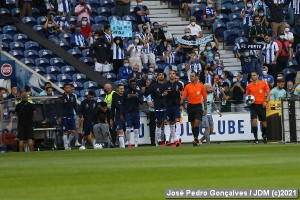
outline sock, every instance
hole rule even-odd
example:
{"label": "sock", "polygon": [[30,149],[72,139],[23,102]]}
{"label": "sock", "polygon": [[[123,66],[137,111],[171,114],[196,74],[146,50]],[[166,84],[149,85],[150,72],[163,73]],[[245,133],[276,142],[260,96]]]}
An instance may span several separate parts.
{"label": "sock", "polygon": [[200,128],[199,127],[195,127],[194,129],[195,133],[195,138],[198,139]]}
{"label": "sock", "polygon": [[126,128],[126,133],[125,131],[126,137],[126,141],[127,139],[128,144],[131,144],[131,133],[132,129],[130,128]]}
{"label": "sock", "polygon": [[257,126],[252,126],[252,131],[254,135],[255,140],[257,140],[258,139],[257,134],[258,129]]}
{"label": "sock", "polygon": [[135,145],[138,145],[139,135],[139,129],[134,129],[134,139]]}
{"label": "sock", "polygon": [[267,132],[267,127],[262,127],[262,136],[265,137],[266,137],[267,133],[266,130]]}
{"label": "sock", "polygon": [[69,146],[72,141],[74,137],[74,134],[69,134],[69,139],[68,137]]}
{"label": "sock", "polygon": [[75,135],[75,141],[76,143],[79,142],[79,133],[77,132],[73,135]]}
{"label": "sock", "polygon": [[178,140],[177,135],[175,131],[175,124],[171,124],[173,125],[170,125],[170,133],[173,138],[173,140],[174,142]]}
{"label": "sock", "polygon": [[95,146],[96,142],[96,141],[95,137],[92,142],[93,146]]}
{"label": "sock", "polygon": [[210,133],[207,131],[205,131],[205,136],[204,134],[206,141],[207,142],[205,143],[210,144]]}
{"label": "sock", "polygon": [[192,132],[194,139],[196,138],[195,133],[195,127],[192,127]]}
{"label": "sock", "polygon": [[175,132],[175,133],[177,137],[176,136],[177,140],[179,140],[181,133],[181,126],[180,122],[176,122],[175,127],[176,125]]}
{"label": "sock", "polygon": [[164,130],[165,138],[166,142],[170,140],[170,125],[169,124],[165,124],[164,126]]}
{"label": "sock", "polygon": [[64,134],[63,137],[64,146],[68,145],[68,138],[67,134]]}
{"label": "sock", "polygon": [[119,135],[119,147],[121,148],[125,148],[124,135]]}
{"label": "sock", "polygon": [[82,146],[85,146],[86,142],[86,141],[83,137],[82,139]]}
{"label": "sock", "polygon": [[157,142],[161,142],[161,128],[156,127],[155,131],[156,135],[156,140]]}

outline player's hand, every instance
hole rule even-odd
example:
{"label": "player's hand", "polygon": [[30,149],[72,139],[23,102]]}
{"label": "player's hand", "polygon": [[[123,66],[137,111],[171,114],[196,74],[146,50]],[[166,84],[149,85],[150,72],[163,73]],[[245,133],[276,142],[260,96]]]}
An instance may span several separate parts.
{"label": "player's hand", "polygon": [[264,106],[262,107],[266,107],[268,103],[266,102],[265,101],[262,105]]}

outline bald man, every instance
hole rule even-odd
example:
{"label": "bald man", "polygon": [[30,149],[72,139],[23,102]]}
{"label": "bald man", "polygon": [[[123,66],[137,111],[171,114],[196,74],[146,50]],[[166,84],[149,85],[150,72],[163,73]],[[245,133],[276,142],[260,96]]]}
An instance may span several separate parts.
{"label": "bald man", "polygon": [[107,104],[108,108],[111,108],[113,94],[116,92],[112,90],[112,85],[108,83],[104,85],[104,89],[106,93],[105,99],[104,100]]}

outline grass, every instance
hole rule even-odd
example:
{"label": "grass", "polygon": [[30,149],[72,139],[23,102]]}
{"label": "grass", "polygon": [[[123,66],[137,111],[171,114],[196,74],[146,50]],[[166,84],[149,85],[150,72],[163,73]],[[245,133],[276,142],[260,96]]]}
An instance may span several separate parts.
{"label": "grass", "polygon": [[164,191],[168,188],[300,188],[300,145],[268,144],[255,145],[244,143],[219,144],[205,145],[195,148],[190,145],[184,145],[180,148],[166,147],[143,147],[135,149],[112,149],[77,151],[48,151],[29,153],[12,153],[0,154],[0,200],[9,200],[26,199],[31,200],[63,200],[74,199],[78,200],[103,199],[121,200],[125,199],[136,200],[152,200],[165,199]]}

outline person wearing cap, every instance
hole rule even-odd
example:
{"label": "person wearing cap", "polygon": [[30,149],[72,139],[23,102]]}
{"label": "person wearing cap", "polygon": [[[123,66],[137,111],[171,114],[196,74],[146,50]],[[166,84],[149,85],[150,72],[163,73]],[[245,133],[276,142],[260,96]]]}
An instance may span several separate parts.
{"label": "person wearing cap", "polygon": [[273,88],[270,92],[270,100],[281,100],[281,98],[286,97],[286,93],[287,94],[285,89],[284,88],[285,84],[285,80],[283,79],[278,79],[277,82],[277,86]]}
{"label": "person wearing cap", "polygon": [[244,82],[242,81],[241,80],[241,75],[239,72],[235,72],[234,74],[233,81],[233,85],[230,90],[232,94],[232,99],[231,112],[243,112],[245,111],[243,102],[244,98],[243,99],[245,92],[246,86]]}
{"label": "person wearing cap", "polygon": [[279,55],[277,61],[277,73],[282,71],[283,70],[288,67],[288,61],[291,60],[292,57],[290,49],[290,43],[289,41],[285,39],[285,33],[284,31],[280,31],[279,36],[280,37],[276,40],[274,41],[277,43],[279,50]]}
{"label": "person wearing cap", "polygon": [[231,112],[231,108],[232,92],[230,90],[229,84],[227,82],[223,82],[225,83],[222,83],[222,87],[218,89],[220,90],[220,95],[219,97],[221,101],[221,112]]}
{"label": "person wearing cap", "polygon": [[198,39],[203,37],[202,29],[201,26],[200,27],[197,23],[196,25],[196,18],[193,16],[191,16],[190,19],[190,24],[187,26],[185,27],[190,29],[190,35],[193,36]]}
{"label": "person wearing cap", "polygon": [[263,68],[262,66],[262,76],[259,77],[259,80],[265,81],[268,85],[270,89],[273,88],[274,84],[274,78],[273,76],[268,74],[268,69],[265,65]]}

